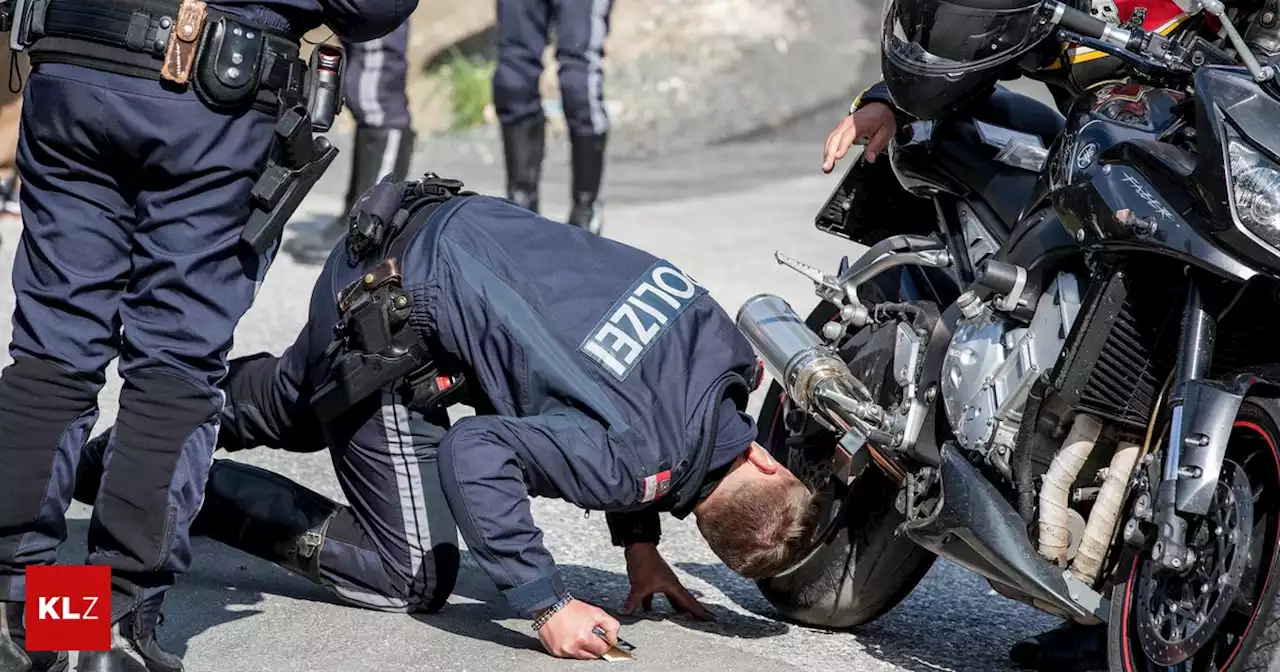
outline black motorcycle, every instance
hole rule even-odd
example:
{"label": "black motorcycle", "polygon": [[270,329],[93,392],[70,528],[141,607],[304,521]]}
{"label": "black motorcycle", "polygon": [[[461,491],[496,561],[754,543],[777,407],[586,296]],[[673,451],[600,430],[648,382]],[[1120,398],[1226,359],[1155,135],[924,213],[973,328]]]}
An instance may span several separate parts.
{"label": "black motorcycle", "polygon": [[[1280,85],[1271,67],[1259,63],[1229,19],[1223,21],[1229,49],[1192,36],[1182,41],[1116,27],[1049,0],[1039,18],[1057,25],[1060,39],[1117,55],[1129,64],[1132,78],[1095,89],[1063,117],[1032,99],[1002,91],[964,116],[903,127],[888,152],[899,208],[884,229],[902,230],[913,212],[935,233],[889,235],[831,275],[779,254],[778,260],[812,278],[823,303],[804,321],[776,295],[755,296],[736,318],[775,378],[759,418],[761,444],[824,495],[822,521],[809,555],[783,575],[759,583],[766,597],[792,620],[825,627],[854,627],[884,614],[909,593],[939,555],[979,574],[1000,594],[1078,623],[1108,623],[1111,670],[1280,670],[1280,543],[1280,193]],[[860,215],[883,191],[867,183],[868,166],[854,165],[817,218],[819,229],[859,241],[877,238]],[[1223,5],[1209,0],[1196,9],[1224,19]]]}

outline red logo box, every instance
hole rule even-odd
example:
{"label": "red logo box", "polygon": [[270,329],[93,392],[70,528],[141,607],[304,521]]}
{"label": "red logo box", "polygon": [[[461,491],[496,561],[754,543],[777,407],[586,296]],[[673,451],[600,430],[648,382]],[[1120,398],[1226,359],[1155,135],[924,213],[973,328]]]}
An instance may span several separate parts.
{"label": "red logo box", "polygon": [[27,566],[26,571],[26,601],[25,605],[26,647],[28,651],[105,651],[111,648],[111,579],[110,568],[106,566]]}

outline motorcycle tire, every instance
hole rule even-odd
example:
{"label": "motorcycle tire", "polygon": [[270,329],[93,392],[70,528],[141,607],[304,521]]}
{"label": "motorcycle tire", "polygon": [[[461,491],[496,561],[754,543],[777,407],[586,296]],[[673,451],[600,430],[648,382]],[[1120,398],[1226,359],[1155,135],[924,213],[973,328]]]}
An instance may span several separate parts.
{"label": "motorcycle tire", "polygon": [[[935,555],[903,537],[896,536],[895,531],[904,519],[894,506],[897,488],[879,470],[869,469],[856,481],[838,531],[831,540],[801,566],[785,576],[756,581],[765,598],[787,619],[809,626],[836,629],[853,627],[867,623],[885,614],[905,598],[923,578],[936,559]],[[760,443],[789,468],[798,473],[804,466],[790,463],[793,453],[785,444],[786,432],[776,420],[781,412],[783,391],[775,381],[769,388],[759,416]],[[837,307],[823,301],[805,321],[808,327],[816,332],[837,314]],[[834,441],[834,435],[824,432],[805,438]]]}
{"label": "motorcycle tire", "polygon": [[1207,669],[1219,672],[1280,672],[1280,564],[1280,435],[1280,400],[1248,397],[1243,403],[1236,418],[1227,450],[1227,459],[1241,465],[1255,496],[1253,529],[1264,534],[1255,555],[1260,560],[1248,575],[1255,579],[1242,585],[1250,587],[1252,603],[1258,605],[1246,619],[1243,613],[1234,614],[1235,619],[1226,620],[1197,653],[1179,668],[1161,667],[1147,657],[1137,634],[1136,593],[1142,563],[1151,561],[1145,555],[1127,551],[1121,559],[1121,569],[1112,593],[1108,639],[1108,667],[1111,672],[1142,672],[1171,669]]}

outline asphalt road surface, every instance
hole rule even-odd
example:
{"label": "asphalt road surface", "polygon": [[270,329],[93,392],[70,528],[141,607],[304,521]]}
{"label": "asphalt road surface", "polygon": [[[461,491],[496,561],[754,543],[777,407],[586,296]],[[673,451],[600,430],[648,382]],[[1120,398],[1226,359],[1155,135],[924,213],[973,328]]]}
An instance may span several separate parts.
{"label": "asphalt road surface", "polygon": [[[202,540],[194,567],[169,595],[161,637],[167,647],[185,655],[187,669],[196,672],[467,670],[553,670],[598,668],[607,662],[558,662],[542,653],[526,622],[507,611],[490,582],[466,557],[457,591],[442,614],[416,617],[368,612],[338,604],[323,590],[263,562]],[[623,620],[623,636],[637,646],[637,660],[619,669],[664,671],[845,670],[860,672],[958,670],[980,672],[1007,669],[1006,649],[1017,639],[1055,625],[1055,619],[995,595],[983,580],[941,561],[907,600],[880,620],[852,632],[826,632],[781,622],[752,584],[720,567],[691,524],[664,517],[663,553],[683,580],[718,617],[713,625],[677,617],[660,598],[653,614]],[[772,260],[775,249],[833,270],[842,254],[856,254],[856,246],[816,231],[812,219],[837,179],[819,172],[822,132],[801,144],[792,138],[733,145],[641,163],[620,163],[609,166],[606,235],[668,257],[697,278],[733,314],[745,299],[761,291],[781,294],[803,315],[815,302],[810,283]],[[575,595],[614,611],[620,607],[628,591],[621,551],[610,546],[603,514],[584,518],[582,511],[564,503],[540,500],[533,505],[536,518]],[[300,266],[282,254],[236,335],[235,354],[284,350],[303,323],[316,268]],[[492,155],[452,156],[430,145],[417,158],[415,168],[461,177],[478,190],[493,192],[501,186],[500,168]],[[238,458],[277,470],[340,499],[326,454],[288,455],[262,449]],[[330,216],[340,210],[346,165],[337,165],[297,219]],[[549,164],[544,196],[546,214],[557,216],[568,208],[565,170]],[[75,505],[63,561],[82,561],[88,509]],[[103,426],[114,416],[119,383],[114,374],[102,398]],[[11,264],[18,228],[3,227],[3,264]],[[7,284],[0,288],[0,310],[10,315],[13,297]],[[6,319],[0,327],[7,342],[10,328]]]}

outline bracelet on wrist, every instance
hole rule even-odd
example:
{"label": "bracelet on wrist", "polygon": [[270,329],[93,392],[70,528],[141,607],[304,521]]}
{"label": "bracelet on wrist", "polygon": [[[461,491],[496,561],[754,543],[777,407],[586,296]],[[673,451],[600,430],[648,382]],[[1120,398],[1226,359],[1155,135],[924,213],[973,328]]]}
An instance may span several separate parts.
{"label": "bracelet on wrist", "polygon": [[536,631],[540,631],[541,627],[575,598],[570,594],[566,594],[565,596],[539,614],[532,624],[532,629]]}

